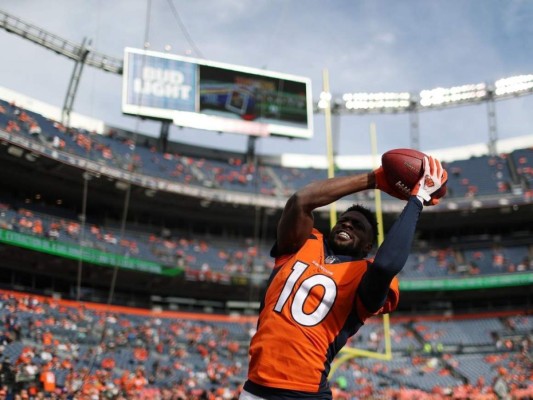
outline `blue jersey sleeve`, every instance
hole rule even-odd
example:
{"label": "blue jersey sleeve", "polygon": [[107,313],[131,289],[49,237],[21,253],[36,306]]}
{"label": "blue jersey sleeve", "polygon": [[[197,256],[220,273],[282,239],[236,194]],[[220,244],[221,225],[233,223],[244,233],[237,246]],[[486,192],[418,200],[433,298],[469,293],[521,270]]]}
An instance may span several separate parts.
{"label": "blue jersey sleeve", "polygon": [[392,279],[401,271],[407,260],[412,244],[419,216],[423,207],[419,199],[415,196],[411,196],[408,201],[402,212],[389,231],[385,239],[377,252],[373,263],[369,265],[367,271],[363,277],[358,290],[358,294],[365,308],[370,312],[375,312],[381,308],[385,302]]}

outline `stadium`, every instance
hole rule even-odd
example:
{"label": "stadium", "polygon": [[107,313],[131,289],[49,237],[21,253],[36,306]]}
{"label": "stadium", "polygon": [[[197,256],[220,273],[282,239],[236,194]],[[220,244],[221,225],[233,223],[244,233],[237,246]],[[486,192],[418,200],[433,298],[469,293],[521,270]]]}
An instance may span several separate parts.
{"label": "stadium", "polygon": [[[531,94],[531,75],[496,82],[494,88],[456,87],[436,99],[406,99],[405,95],[352,95],[334,102],[312,99],[304,78],[193,60],[207,79],[198,96],[202,105],[198,112],[211,118],[207,129],[250,134],[247,151],[231,151],[167,140],[171,124],[195,127],[206,121],[182,102],[188,92],[183,83],[188,71],[160,79],[177,82],[165,95],[178,98],[174,104],[148,103],[157,86],[142,85],[141,97],[123,101],[123,113],[156,121],[162,127],[158,136],[127,129],[73,111],[73,101],[84,64],[123,75],[128,88],[127,68],[148,64],[156,70],[160,59],[176,64],[192,60],[137,50],[126,51],[123,69],[121,58],[98,63],[100,54],[78,47],[3,11],[1,28],[77,61],[63,108],[27,94],[0,87],[0,167],[3,172],[0,199],[0,310],[2,322],[0,390],[5,398],[126,399],[237,399],[247,374],[249,342],[255,330],[260,303],[274,265],[269,252],[276,238],[276,227],[286,201],[295,190],[315,180],[372,171],[376,164],[372,157],[337,158],[332,166],[325,156],[260,154],[254,144],[270,132],[304,138],[312,128],[306,112],[322,114],[416,113],[422,109],[484,103]],[[533,138],[529,136],[499,140],[492,136],[489,145],[453,147],[433,151],[448,171],[447,194],[440,205],[426,209],[420,218],[414,247],[400,276],[401,297],[398,309],[389,316],[371,318],[336,357],[329,378],[335,399],[533,399]],[[343,199],[335,204],[339,211],[359,203],[382,215],[385,235],[404,206],[402,201],[369,190]],[[315,212],[315,224],[323,233],[329,231],[333,206]],[[167,114],[169,106],[185,110],[182,115]],[[412,124],[412,146],[416,147],[419,133]],[[285,88],[277,98],[274,88]],[[262,84],[249,86],[254,79]]]}

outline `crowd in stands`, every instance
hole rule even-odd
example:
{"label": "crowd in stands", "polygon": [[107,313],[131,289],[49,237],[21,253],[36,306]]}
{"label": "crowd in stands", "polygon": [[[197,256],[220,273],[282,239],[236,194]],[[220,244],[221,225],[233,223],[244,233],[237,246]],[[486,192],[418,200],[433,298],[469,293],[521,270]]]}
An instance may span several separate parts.
{"label": "crowd in stands", "polygon": [[[226,240],[212,236],[190,235],[184,233],[167,231],[160,233],[125,230],[122,234],[119,229],[106,227],[90,223],[83,225],[75,219],[57,216],[60,210],[52,207],[33,211],[30,204],[14,205],[0,201],[0,228],[55,241],[97,249],[105,252],[119,254],[150,261],[169,267],[184,270],[188,280],[204,280],[229,284],[233,277],[251,274],[263,275],[267,278],[273,266],[273,260],[269,257],[270,243],[259,246],[250,238],[239,240]],[[421,279],[455,277],[470,277],[474,276],[533,271],[533,242],[503,245],[495,240],[485,239],[467,246],[463,243],[441,247],[436,245],[426,249],[415,249],[409,257],[401,277],[408,279]]]}
{"label": "crowd in stands", "polygon": [[456,277],[470,277],[482,275],[489,275],[533,271],[533,244],[507,245],[500,245],[495,239],[484,243],[473,244],[466,248],[464,244],[449,246],[442,248],[434,247],[426,251],[415,251],[409,256],[406,266],[402,272],[402,277],[409,278]]}
{"label": "crowd in stands", "polygon": [[[150,261],[169,267],[184,270],[188,280],[203,280],[229,284],[233,277],[251,274],[263,275],[266,280],[273,266],[273,260],[269,256],[270,244],[259,246],[250,237],[242,240],[226,240],[212,236],[190,235],[168,231],[163,233],[128,231],[121,233],[119,229],[109,228],[90,223],[83,226],[77,220],[57,216],[58,209],[49,208],[47,213],[30,210],[31,204],[23,204],[19,207],[6,203],[0,202],[0,228],[35,236],[45,239],[93,248],[106,252],[124,255]],[[400,277],[408,279],[421,279],[474,276],[533,271],[533,243],[501,245],[494,240],[486,240],[466,246],[462,243],[451,246],[442,247],[434,246],[429,249],[415,249],[409,257]]]}
{"label": "crowd in stands", "polygon": [[[255,324],[247,320],[234,321],[218,318],[154,315],[147,311],[127,311],[109,307],[72,304],[54,299],[3,292],[0,297],[0,398],[15,399],[200,399],[217,400],[237,398],[245,378],[247,362],[247,346]],[[533,399],[532,351],[533,317],[529,316],[495,317],[476,321],[422,320],[392,323],[392,337],[395,356],[391,362],[358,358],[343,364],[332,378],[335,399],[381,398],[386,399],[498,399],[508,394],[511,399]],[[0,129],[35,140],[46,146],[117,168],[185,184],[285,197],[307,182],[326,177],[326,171],[312,168],[287,168],[266,164],[252,165],[237,156],[217,161],[158,149],[154,144],[113,131],[100,135],[81,129],[69,128],[10,103],[0,101]],[[253,273],[268,275],[273,265],[268,255],[271,243],[261,246],[249,238],[229,243],[223,239],[178,232],[162,233],[125,231],[92,223],[81,224],[75,216],[65,217],[56,209],[35,210],[31,204],[17,204],[0,199],[0,228],[46,239],[134,257],[185,270],[187,279],[213,281],[229,284],[232,276]],[[472,276],[533,271],[533,243],[504,245],[494,239],[465,246],[461,244],[417,250],[408,259],[402,278],[468,277]],[[510,153],[451,162],[445,165],[449,172],[448,193],[449,198],[469,198],[510,193],[518,188],[533,200],[533,149],[521,149]],[[375,351],[383,351],[383,331],[372,322],[349,345]],[[371,192],[357,194],[359,200],[369,200]],[[475,352],[477,346],[483,347],[483,352]],[[341,174],[355,171],[337,171]]]}
{"label": "crowd in stands", "polygon": [[[237,399],[246,376],[248,342],[254,332],[255,318],[162,312],[69,301],[15,292],[1,291],[0,297],[0,396],[5,399],[117,399],[222,400]],[[474,399],[495,400],[501,398],[520,400],[533,397],[533,364],[532,359],[533,315],[505,314],[459,320],[444,319],[392,319],[391,329],[394,357],[389,361],[358,357],[340,365],[331,378],[335,400],[370,399]],[[380,350],[384,334],[378,320],[364,326],[361,334],[347,345],[365,349]],[[452,335],[446,338],[439,333],[461,331],[470,337]]]}
{"label": "crowd in stands", "polygon": [[[58,122],[46,119],[42,115],[25,110],[14,104],[0,100],[0,128],[8,132],[26,135],[58,149],[118,168],[160,178],[199,186],[263,194],[269,196],[287,196],[297,188],[310,181],[327,177],[325,170],[309,168],[289,168],[261,163],[258,167],[248,164],[244,155],[240,157],[230,156],[224,159],[208,159],[204,157],[193,157],[173,151],[160,150],[151,142],[136,135],[119,134],[118,131],[110,129],[103,135],[76,128],[67,128]],[[504,154],[474,157],[470,159],[443,163],[449,172],[448,191],[447,196],[451,198],[474,198],[487,195],[499,195],[518,191],[528,198],[533,198],[533,149],[527,148]],[[372,192],[357,194],[364,199],[371,198]],[[365,172],[341,170],[338,174],[358,172]]]}
{"label": "crowd in stands", "polygon": [[249,340],[249,324],[229,322],[224,318],[211,322],[179,318],[149,317],[150,312],[126,314],[111,308],[90,308],[77,305],[66,305],[52,299],[39,299],[33,296],[15,296],[2,293],[0,297],[0,312],[2,323],[0,342],[2,364],[0,376],[2,390],[4,395],[9,391],[28,398],[40,398],[38,392],[52,398],[108,399],[235,399],[245,374],[246,350],[240,346]]}
{"label": "crowd in stands", "polygon": [[16,209],[9,204],[0,202],[0,229],[10,230],[54,241],[58,241],[73,245],[79,244],[106,252],[119,254],[155,262],[161,265],[185,270],[188,278],[192,280],[208,280],[229,283],[231,276],[248,274],[252,272],[270,273],[273,263],[266,247],[257,246],[252,239],[228,240],[182,234],[178,236],[170,233],[160,234],[128,231],[121,235],[120,229],[104,227],[89,223],[84,226],[76,220],[33,211],[26,207]]}

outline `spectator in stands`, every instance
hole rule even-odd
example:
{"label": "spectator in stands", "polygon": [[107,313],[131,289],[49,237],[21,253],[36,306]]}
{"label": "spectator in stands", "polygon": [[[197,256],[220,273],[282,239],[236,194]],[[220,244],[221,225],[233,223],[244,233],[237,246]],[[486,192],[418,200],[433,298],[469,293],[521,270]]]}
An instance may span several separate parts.
{"label": "spectator in stands", "polygon": [[517,266],[516,271],[519,272],[524,272],[529,270],[533,270],[533,260],[530,260],[528,256],[525,256],[522,260]]}
{"label": "spectator in stands", "polygon": [[429,205],[433,195],[447,179],[439,161],[425,157],[423,177],[413,189],[402,213],[389,231],[386,239],[380,247],[373,262],[365,259],[375,244],[377,237],[377,223],[373,212],[359,205],[352,206],[343,213],[327,238],[313,227],[313,210],[332,203],[347,195],[376,187],[390,194],[395,193],[388,185],[382,168],[367,174],[339,177],[312,182],[292,195],[286,204],[277,228],[277,239],[271,253],[276,260],[276,266],[271,276],[259,317],[257,332],[251,340],[249,371],[240,400],[299,398],[332,399],[332,393],[328,383],[329,365],[338,352],[370,316],[394,311],[398,303],[399,290],[396,275],[404,268],[413,239],[418,218],[425,203]]}
{"label": "spectator in stands", "polygon": [[13,120],[9,120],[8,122],[5,130],[9,133],[16,132],[20,132],[20,128],[18,124]]}
{"label": "spectator in stands", "polygon": [[0,365],[0,386],[5,386],[3,385],[10,387],[15,384],[15,370],[11,362],[9,357],[5,357],[1,364]]}

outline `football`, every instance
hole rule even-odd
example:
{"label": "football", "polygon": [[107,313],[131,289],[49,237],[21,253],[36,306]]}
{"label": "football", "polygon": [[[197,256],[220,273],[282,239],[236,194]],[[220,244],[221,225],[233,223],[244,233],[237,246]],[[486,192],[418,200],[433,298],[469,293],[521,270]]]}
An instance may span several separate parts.
{"label": "football", "polygon": [[385,176],[390,186],[400,193],[404,198],[408,198],[412,189],[421,179],[423,171],[423,162],[425,154],[417,150],[401,148],[390,150],[383,154],[381,160]]}
{"label": "football", "polygon": [[[426,154],[417,150],[405,148],[401,148],[388,151],[382,155],[382,166],[387,180],[390,186],[395,189],[398,195],[396,197],[404,199],[408,198],[413,188],[421,179],[423,172],[424,158]],[[446,184],[444,184],[437,192],[432,195],[433,198],[442,198],[446,193]]]}

